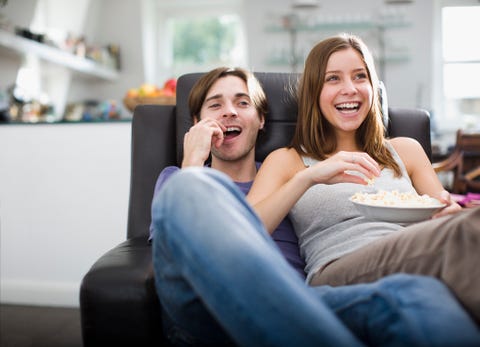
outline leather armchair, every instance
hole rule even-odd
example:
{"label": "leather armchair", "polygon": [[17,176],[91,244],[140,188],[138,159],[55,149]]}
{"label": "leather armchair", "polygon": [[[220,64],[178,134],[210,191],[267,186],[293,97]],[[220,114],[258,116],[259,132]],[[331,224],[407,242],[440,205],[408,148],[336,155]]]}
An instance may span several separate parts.
{"label": "leather armchair", "polygon": [[[154,187],[158,175],[165,166],[181,164],[183,139],[184,134],[192,124],[187,103],[188,92],[201,73],[180,76],[177,85],[177,106],[157,105],[147,105],[139,106],[135,109],[132,124],[131,175],[128,220],[126,240],[99,258],[84,277],[81,284],[80,295],[81,323],[84,346],[169,346],[162,333],[161,307],[155,292],[151,256],[151,247],[147,240],[151,221],[150,210]],[[269,113],[267,117],[265,131],[259,137],[257,144],[257,160],[262,161],[268,153],[274,149],[288,144],[292,136],[296,120],[296,103],[292,92],[295,88],[298,75],[285,73],[255,73],[265,90],[269,103]],[[389,108],[387,129],[390,136],[409,136],[417,139],[431,158],[430,133],[430,122],[428,113],[422,110]]]}

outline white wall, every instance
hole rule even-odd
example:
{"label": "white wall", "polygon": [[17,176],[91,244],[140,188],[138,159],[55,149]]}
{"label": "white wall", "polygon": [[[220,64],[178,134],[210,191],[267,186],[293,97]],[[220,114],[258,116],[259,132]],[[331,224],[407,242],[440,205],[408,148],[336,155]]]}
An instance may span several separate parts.
{"label": "white wall", "polygon": [[99,256],[125,239],[130,171],[130,123],[109,124],[47,125],[0,125],[0,302],[71,306],[78,306],[79,285],[83,276]]}

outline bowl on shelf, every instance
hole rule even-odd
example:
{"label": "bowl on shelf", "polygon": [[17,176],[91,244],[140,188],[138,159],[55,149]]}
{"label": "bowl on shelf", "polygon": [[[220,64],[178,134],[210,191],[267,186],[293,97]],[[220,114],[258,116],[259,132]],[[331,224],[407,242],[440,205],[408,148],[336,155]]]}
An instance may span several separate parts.
{"label": "bowl on shelf", "polygon": [[134,97],[130,97],[126,96],[123,100],[125,107],[132,112],[133,112],[136,106],[141,105],[153,104],[162,105],[176,105],[176,96],[166,96],[146,97],[138,96]]}

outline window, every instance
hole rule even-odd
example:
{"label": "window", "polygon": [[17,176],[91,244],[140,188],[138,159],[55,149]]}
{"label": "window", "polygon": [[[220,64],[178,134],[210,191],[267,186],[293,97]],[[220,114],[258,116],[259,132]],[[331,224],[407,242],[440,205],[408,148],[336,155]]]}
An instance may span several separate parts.
{"label": "window", "polygon": [[149,57],[145,60],[146,70],[145,80],[157,83],[171,77],[177,77],[186,73],[207,71],[220,65],[247,67],[247,55],[245,35],[242,18],[242,2],[238,0],[221,1],[217,0],[184,0],[180,2],[169,2],[158,0],[144,0],[147,5],[144,10],[146,21],[144,25],[144,36],[146,40],[144,44],[144,49]]}
{"label": "window", "polygon": [[197,18],[186,18],[180,17],[169,19],[167,25],[173,38],[172,41],[172,68],[173,74],[177,76],[189,71],[199,71],[208,70],[215,67],[223,65],[231,66],[236,65],[244,65],[243,48],[241,45],[241,41],[237,39],[241,34],[240,30],[241,25],[239,17],[233,14],[226,14],[219,16],[200,16]]}
{"label": "window", "polygon": [[443,79],[441,94],[441,98],[443,106],[443,122],[437,125],[439,129],[447,127],[454,131],[459,128],[480,130],[480,89],[479,85],[480,73],[480,46],[478,42],[478,34],[480,30],[480,24],[478,20],[480,16],[480,5],[471,1],[456,1],[444,1],[441,10],[441,27],[442,31],[441,49],[442,65],[441,72]]}

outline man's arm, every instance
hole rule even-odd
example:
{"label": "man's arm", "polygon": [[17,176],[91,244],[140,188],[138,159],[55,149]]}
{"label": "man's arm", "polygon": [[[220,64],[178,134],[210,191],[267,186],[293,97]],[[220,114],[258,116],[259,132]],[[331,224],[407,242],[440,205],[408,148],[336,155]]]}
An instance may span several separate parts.
{"label": "man's arm", "polygon": [[219,147],[223,141],[223,134],[226,129],[220,122],[210,118],[205,118],[198,122],[188,130],[184,137],[184,157],[182,163],[182,168],[190,166],[203,166],[210,154],[211,148],[213,146]]}

